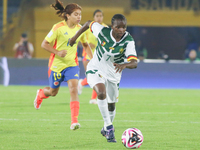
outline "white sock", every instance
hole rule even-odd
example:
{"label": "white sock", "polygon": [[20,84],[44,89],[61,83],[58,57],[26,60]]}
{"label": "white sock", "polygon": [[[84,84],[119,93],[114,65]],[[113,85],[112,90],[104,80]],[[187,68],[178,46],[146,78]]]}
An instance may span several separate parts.
{"label": "white sock", "polygon": [[115,117],[116,111],[116,107],[114,111],[109,111],[110,119],[113,124],[113,122]]}
{"label": "white sock", "polygon": [[108,108],[108,104],[106,100],[107,99],[101,100],[97,99],[97,103],[102,116],[104,121],[104,126],[108,126],[112,124],[112,122],[111,122],[109,113]]}

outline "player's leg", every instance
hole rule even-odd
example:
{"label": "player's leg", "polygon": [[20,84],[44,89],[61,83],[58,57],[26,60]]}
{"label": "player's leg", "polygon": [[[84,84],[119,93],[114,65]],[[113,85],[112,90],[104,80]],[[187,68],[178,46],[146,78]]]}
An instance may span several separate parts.
{"label": "player's leg", "polygon": [[59,87],[55,89],[50,87],[45,87],[45,88],[37,90],[37,92],[36,97],[34,101],[34,105],[36,109],[40,109],[43,99],[46,99],[50,96],[56,96],[57,92],[58,94]]}
{"label": "player's leg", "polygon": [[[118,92],[119,94],[118,90],[119,92],[118,88],[119,90],[118,85],[120,84],[113,83],[107,80],[106,89],[106,94],[108,105],[109,116],[112,123],[113,123],[115,116],[116,112],[115,103],[118,102],[118,94],[119,96]],[[102,128],[101,133],[103,136],[106,136],[107,132],[106,133],[106,128],[104,128],[106,127]],[[114,128],[112,128],[113,130],[113,137],[114,135]]]}
{"label": "player's leg", "polygon": [[113,123],[115,116],[116,112],[115,103],[108,103],[108,108],[111,121]]}
{"label": "player's leg", "polygon": [[67,81],[70,93],[70,101],[71,117],[71,125],[70,129],[75,130],[79,128],[80,128],[80,124],[78,122],[79,109],[80,107],[78,95],[77,84],[78,86],[78,80],[76,79],[71,79]]}
{"label": "player's leg", "polygon": [[108,142],[116,142],[114,135],[114,129],[112,123],[110,119],[110,117],[108,109],[108,104],[106,98],[106,89],[105,85],[106,83],[106,79],[104,79],[101,75],[97,73],[92,72],[87,74],[87,77],[89,85],[96,91],[97,95],[97,103],[102,116],[104,121],[104,125],[106,134],[105,136],[106,136]]}
{"label": "player's leg", "polygon": [[[86,53],[87,52],[83,53],[83,60],[82,60],[85,71],[87,68],[88,62],[89,64],[89,59],[87,59],[88,57]],[[91,104],[97,104],[96,97],[97,99],[97,95],[94,89],[92,92],[91,100],[88,102]],[[79,87],[84,87],[82,86],[88,85],[87,80],[87,78],[83,78],[85,79],[81,80]]]}
{"label": "player's leg", "polygon": [[62,73],[58,73],[58,72],[51,71],[51,73],[49,75],[49,81],[50,87],[46,87],[42,89],[37,90],[36,98],[35,98],[34,102],[34,106],[36,109],[40,109],[42,101],[44,100],[42,99],[46,99],[50,96],[56,96],[59,90],[60,85],[63,79],[62,78]]}
{"label": "player's leg", "polygon": [[70,128],[71,130],[75,130],[80,128],[80,124],[78,122],[79,109],[80,107],[78,95],[78,91],[77,86],[78,88],[79,71],[80,70],[78,66],[74,67],[71,67],[67,68],[65,72],[65,76],[64,81],[67,81],[70,94],[70,101],[71,117],[71,124]]}
{"label": "player's leg", "polygon": [[[87,66],[89,62],[89,55],[88,57],[85,51],[83,51],[83,59],[82,60],[85,71],[87,68]],[[91,98],[92,99],[88,102],[91,104],[97,104],[96,97],[97,99],[97,95],[95,91],[93,90]],[[80,88],[77,89],[83,89],[81,87],[86,86],[84,85],[88,85],[87,80],[87,78],[82,79],[84,80],[81,79],[80,83],[78,87]]]}
{"label": "player's leg", "polygon": [[[88,102],[91,104],[97,104],[96,97],[97,99],[97,95],[94,89],[92,92],[91,100]],[[85,79],[81,80],[79,87],[84,87],[82,86],[88,85],[87,80],[87,78],[83,78]],[[83,59],[83,65],[86,71],[87,65],[89,62],[89,60],[87,59]]]}
{"label": "player's leg", "polygon": [[[96,79],[96,83],[93,87],[94,91],[95,90],[97,94],[97,103],[102,116],[104,121],[104,126],[106,127],[110,125],[112,125],[112,123],[109,116],[108,108],[108,104],[106,98],[106,90],[105,83],[103,83],[104,81],[100,79],[98,84],[97,80]],[[88,75],[89,80],[93,80],[90,78],[93,78],[95,81],[95,78],[97,79],[99,78],[98,75],[95,74],[95,77],[93,76],[94,77],[90,77],[90,75]]]}
{"label": "player's leg", "polygon": [[115,117],[116,111],[115,103],[118,102],[119,90],[119,84],[113,83],[109,81],[108,80],[107,88],[106,86],[107,92],[108,108],[110,116],[111,122],[113,122]]}

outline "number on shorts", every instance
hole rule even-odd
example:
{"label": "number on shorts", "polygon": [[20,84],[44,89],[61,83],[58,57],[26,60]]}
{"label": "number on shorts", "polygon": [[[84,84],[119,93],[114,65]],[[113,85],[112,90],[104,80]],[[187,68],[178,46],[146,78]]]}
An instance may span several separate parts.
{"label": "number on shorts", "polygon": [[54,75],[55,82],[56,80],[61,78],[61,73],[56,73],[52,74]]}

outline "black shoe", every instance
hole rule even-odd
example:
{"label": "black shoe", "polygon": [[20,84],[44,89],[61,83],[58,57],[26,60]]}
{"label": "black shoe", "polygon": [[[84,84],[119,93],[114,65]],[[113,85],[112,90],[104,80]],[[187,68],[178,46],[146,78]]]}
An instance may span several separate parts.
{"label": "black shoe", "polygon": [[106,136],[107,142],[116,142],[114,134],[114,129],[113,125],[109,125],[111,126],[107,126]]}
{"label": "black shoe", "polygon": [[104,130],[104,126],[101,130],[101,132],[102,136],[106,136],[106,131]]}

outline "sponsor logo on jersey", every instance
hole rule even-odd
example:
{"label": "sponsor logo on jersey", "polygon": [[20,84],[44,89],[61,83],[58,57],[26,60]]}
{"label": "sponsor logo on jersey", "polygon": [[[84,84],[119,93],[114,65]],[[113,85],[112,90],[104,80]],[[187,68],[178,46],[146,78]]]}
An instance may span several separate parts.
{"label": "sponsor logo on jersey", "polygon": [[73,75],[77,77],[78,77],[78,74]]}
{"label": "sponsor logo on jersey", "polygon": [[104,46],[106,43],[104,40],[101,45],[102,46]]}
{"label": "sponsor logo on jersey", "polygon": [[118,51],[121,53],[123,53],[124,49],[122,48]]}
{"label": "sponsor logo on jersey", "polygon": [[54,83],[55,86],[58,86],[59,84],[58,80],[57,82],[56,80]]}
{"label": "sponsor logo on jersey", "polygon": [[64,35],[68,35],[67,31],[66,33],[65,31]]}
{"label": "sponsor logo on jersey", "polygon": [[114,50],[114,47],[109,47],[109,49]]}

